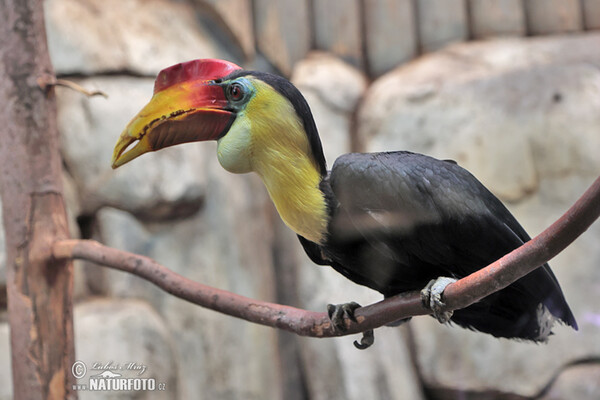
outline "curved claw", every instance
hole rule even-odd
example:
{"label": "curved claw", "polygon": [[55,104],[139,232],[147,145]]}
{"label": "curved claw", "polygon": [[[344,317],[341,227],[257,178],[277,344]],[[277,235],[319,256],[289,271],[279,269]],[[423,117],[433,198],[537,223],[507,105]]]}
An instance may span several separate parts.
{"label": "curved claw", "polygon": [[444,311],[445,304],[442,300],[442,296],[445,289],[448,285],[457,281],[456,279],[447,277],[439,277],[430,281],[424,289],[422,289],[420,293],[422,301],[425,307],[430,308],[433,312],[433,316],[441,323],[445,323],[449,321],[453,314],[453,311]]}
{"label": "curved claw", "polygon": [[[335,330],[341,332],[345,332],[347,329],[344,321],[344,317],[348,317],[352,322],[358,322],[354,314],[355,310],[361,307],[359,303],[353,302],[340,304],[337,305],[331,304],[327,304],[327,311],[330,319]],[[354,346],[358,349],[362,350],[371,346],[374,342],[374,330],[369,330],[364,332],[360,342],[354,340]]]}
{"label": "curved claw", "polygon": [[360,341],[360,344],[358,341],[354,341],[354,345],[357,349],[362,350],[366,349],[372,345],[373,345],[374,341],[375,341],[374,336],[374,332],[373,330],[370,330],[363,332],[363,336]]}

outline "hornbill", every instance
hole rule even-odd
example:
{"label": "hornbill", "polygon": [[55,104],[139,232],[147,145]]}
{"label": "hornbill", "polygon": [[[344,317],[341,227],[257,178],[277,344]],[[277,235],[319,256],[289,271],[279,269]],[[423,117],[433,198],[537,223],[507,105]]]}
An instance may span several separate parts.
{"label": "hornbill", "polygon": [[[547,263],[509,286],[464,309],[457,310],[452,314],[442,312],[440,294],[451,279],[437,277],[461,278],[489,264],[531,239],[501,202],[472,175],[454,162],[405,151],[377,153],[353,153],[340,156],[328,173],[316,126],[306,100],[288,80],[273,74],[245,70],[232,63],[220,60],[204,59],[178,64],[161,71],[156,80],[152,99],[124,129],[114,149],[112,167],[116,168],[147,152],[186,142],[216,140],[218,161],[227,170],[234,173],[255,172],[260,176],[281,218],[296,233],[309,258],[317,264],[330,266],[350,280],[378,291],[387,297],[425,287],[424,296],[441,322],[450,320],[458,325],[500,337],[545,341],[557,319],[577,330],[577,324],[553,273]],[[337,327],[345,312],[351,317],[356,303],[329,309]]]}

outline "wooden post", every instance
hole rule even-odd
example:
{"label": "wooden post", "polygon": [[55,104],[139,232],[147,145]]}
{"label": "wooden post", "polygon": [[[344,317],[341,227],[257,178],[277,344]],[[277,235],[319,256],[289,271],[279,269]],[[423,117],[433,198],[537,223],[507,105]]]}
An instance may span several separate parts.
{"label": "wooden post", "polygon": [[420,42],[420,50],[423,52],[431,52],[442,48],[451,43],[465,41],[469,38],[469,33],[467,5],[466,0],[420,0],[415,2],[417,19],[416,23]]}
{"label": "wooden post", "polygon": [[0,0],[0,183],[6,239],[6,264],[9,320],[11,332],[13,387],[15,399],[73,399],[77,397],[72,387],[76,383],[71,371],[74,358],[72,311],[72,262],[64,260],[54,260],[50,254],[53,241],[68,237],[67,220],[62,194],[61,169],[56,118],[56,104],[52,87],[42,90],[37,80],[54,75],[47,48],[42,0]]}
{"label": "wooden post", "polygon": [[470,13],[471,34],[474,39],[481,39],[502,36],[525,36],[526,30],[524,6],[521,0],[469,0]]}
{"label": "wooden post", "polygon": [[525,7],[525,11],[528,33],[534,35],[545,35],[572,32],[581,31],[583,27],[582,5],[580,0],[528,0],[523,3]]}

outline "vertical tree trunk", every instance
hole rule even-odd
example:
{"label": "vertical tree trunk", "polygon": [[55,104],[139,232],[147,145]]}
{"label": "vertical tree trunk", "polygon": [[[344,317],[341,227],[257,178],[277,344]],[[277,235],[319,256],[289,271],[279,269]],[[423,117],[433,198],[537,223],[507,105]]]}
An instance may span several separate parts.
{"label": "vertical tree trunk", "polygon": [[37,85],[37,79],[44,76],[54,76],[48,53],[44,23],[42,0],[0,0],[0,187],[2,198],[6,244],[8,308],[11,338],[14,399],[60,399],[77,397],[71,388],[75,382],[71,369],[74,359],[72,312],[72,262],[52,260],[51,255],[51,243],[68,237],[67,221],[62,195],[61,170],[56,119],[56,105],[53,89],[45,91]]}

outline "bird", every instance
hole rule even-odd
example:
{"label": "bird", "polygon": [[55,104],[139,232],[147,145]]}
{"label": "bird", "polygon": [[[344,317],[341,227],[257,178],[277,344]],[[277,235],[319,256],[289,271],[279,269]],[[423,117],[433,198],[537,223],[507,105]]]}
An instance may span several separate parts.
{"label": "bird", "polygon": [[[129,123],[121,134],[114,149],[112,167],[117,168],[146,153],[182,143],[217,140],[217,159],[224,169],[233,173],[256,173],[261,179],[283,222],[296,233],[308,257],[317,265],[328,265],[353,282],[380,292],[385,298],[409,291],[422,290],[423,301],[429,305],[438,320],[498,337],[539,342],[546,342],[556,321],[577,329],[577,322],[549,265],[545,264],[503,289],[463,309],[444,313],[442,293],[447,285],[484,267],[530,240],[528,234],[500,200],[469,172],[451,160],[442,160],[409,151],[343,154],[328,171],[319,134],[308,103],[297,88],[285,78],[275,74],[244,69],[228,61],[213,59],[198,59],[174,65],[163,70],[157,75],[151,100]],[[343,315],[351,317],[358,304],[352,303],[327,307],[337,329],[343,329]]]}

